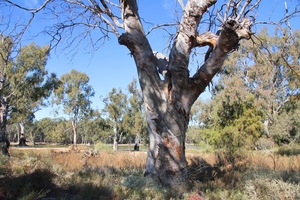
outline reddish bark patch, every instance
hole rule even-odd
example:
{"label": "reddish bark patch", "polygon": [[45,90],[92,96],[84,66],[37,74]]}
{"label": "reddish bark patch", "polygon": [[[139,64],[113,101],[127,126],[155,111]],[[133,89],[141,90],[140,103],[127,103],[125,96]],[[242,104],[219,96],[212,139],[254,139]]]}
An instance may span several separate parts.
{"label": "reddish bark patch", "polygon": [[178,155],[178,160],[180,158],[182,153],[182,149],[181,149],[180,145],[176,145],[175,150],[177,157]]}
{"label": "reddish bark patch", "polygon": [[164,137],[162,140],[163,145],[167,148],[173,150],[174,153],[175,151],[175,156],[176,154],[178,160],[179,160],[182,154],[182,150],[180,145],[175,144],[175,142],[173,141],[174,140],[167,137]]}

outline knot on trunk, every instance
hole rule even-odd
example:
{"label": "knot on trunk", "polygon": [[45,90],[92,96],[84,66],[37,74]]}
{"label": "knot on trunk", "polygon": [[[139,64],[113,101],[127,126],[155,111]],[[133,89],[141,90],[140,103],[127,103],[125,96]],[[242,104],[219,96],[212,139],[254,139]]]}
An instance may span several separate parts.
{"label": "knot on trunk", "polygon": [[240,39],[250,39],[251,35],[254,35],[251,31],[251,26],[252,24],[250,20],[246,18],[243,18],[241,22],[238,21],[234,19],[229,19],[223,24],[221,33],[219,39],[218,46],[219,44],[221,48],[222,46],[223,51],[227,53],[237,49],[239,44]]}

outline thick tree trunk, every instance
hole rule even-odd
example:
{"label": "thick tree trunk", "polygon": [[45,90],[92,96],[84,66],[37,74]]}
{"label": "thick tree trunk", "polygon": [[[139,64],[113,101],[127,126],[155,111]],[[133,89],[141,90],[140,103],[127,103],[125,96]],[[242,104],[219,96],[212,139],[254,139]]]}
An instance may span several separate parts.
{"label": "thick tree trunk", "polygon": [[160,180],[163,184],[170,185],[179,185],[184,184],[188,182],[187,165],[185,154],[185,135],[187,128],[187,119],[181,119],[182,113],[174,108],[170,107],[171,108],[167,108],[168,112],[154,112],[148,109],[146,112],[147,118],[148,132],[150,141],[149,145],[149,149],[147,154],[146,169],[145,175],[149,175],[154,176]]}
{"label": "thick tree trunk", "polygon": [[[123,0],[121,5],[123,14],[124,26],[126,32],[119,37],[119,43],[126,46],[134,57],[138,73],[140,85],[143,93],[149,139],[149,149],[147,154],[146,169],[145,174],[158,180],[163,184],[176,188],[188,186],[189,179],[185,154],[185,142],[191,106],[208,85],[213,77],[220,69],[229,52],[236,48],[240,39],[248,36],[249,27],[244,28],[237,22],[231,19],[226,21],[220,35],[216,35],[212,33],[208,33],[201,35],[197,35],[197,29],[203,14],[217,0],[208,0],[204,1],[196,0],[189,0],[186,6],[170,53],[169,58],[162,59],[161,55],[154,54],[148,41],[145,35],[139,18],[136,0]],[[193,77],[190,77],[188,68],[189,64],[189,59],[192,48],[209,45],[213,48],[206,57],[206,61],[196,73]],[[163,80],[160,79],[159,72],[165,76]],[[243,19],[242,23],[248,25],[247,21]]]}

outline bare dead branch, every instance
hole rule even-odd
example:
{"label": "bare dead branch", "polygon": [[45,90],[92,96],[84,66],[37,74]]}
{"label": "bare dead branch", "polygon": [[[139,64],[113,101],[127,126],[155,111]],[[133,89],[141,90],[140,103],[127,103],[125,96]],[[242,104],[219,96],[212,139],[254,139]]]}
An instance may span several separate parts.
{"label": "bare dead branch", "polygon": [[[250,3],[252,0],[247,0],[241,9],[239,13],[236,17],[235,20],[238,21],[239,21],[239,20],[244,13],[246,8]],[[236,7],[238,10],[239,4],[240,2],[241,4],[241,0]]]}
{"label": "bare dead branch", "polygon": [[259,5],[261,1],[262,0],[257,0],[257,2],[250,7],[245,13],[244,11],[244,16],[245,16],[251,11],[257,8]]}
{"label": "bare dead branch", "polygon": [[150,34],[153,30],[162,28],[167,27],[173,26],[177,26],[180,24],[178,23],[166,23],[162,24],[159,24],[155,26],[154,26],[145,34],[146,36]]}
{"label": "bare dead branch", "polygon": [[[118,18],[113,14],[111,10],[107,5],[104,0],[100,0],[106,11],[106,14],[112,19],[116,26],[120,28],[124,28],[123,24],[119,23]],[[111,28],[114,29],[116,28]]]}
{"label": "bare dead branch", "polygon": [[231,5],[232,0],[229,0],[227,4],[226,3],[226,7],[227,5],[226,10],[224,14],[223,22],[225,22],[227,19],[228,15]]}
{"label": "bare dead branch", "polygon": [[6,0],[4,1],[16,7],[29,12],[32,13],[36,13],[40,11],[45,8],[47,4],[51,1],[53,0],[45,0],[42,5],[38,8],[28,8],[18,5],[20,4],[13,3],[13,2],[9,0]]}
{"label": "bare dead branch", "polygon": [[182,0],[177,0],[180,5],[183,11],[185,8],[184,4]]}

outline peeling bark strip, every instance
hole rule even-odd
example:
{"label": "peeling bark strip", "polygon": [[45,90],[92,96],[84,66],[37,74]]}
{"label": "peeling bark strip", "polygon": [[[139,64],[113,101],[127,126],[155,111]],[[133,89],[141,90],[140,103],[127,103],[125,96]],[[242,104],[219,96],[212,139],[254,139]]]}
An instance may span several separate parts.
{"label": "peeling bark strip", "polygon": [[[122,15],[124,22],[124,26],[125,32],[119,38],[119,43],[126,46],[130,51],[134,58],[137,68],[140,85],[142,89],[150,144],[148,149],[145,175],[151,176],[165,185],[175,186],[186,186],[189,181],[187,170],[187,164],[185,154],[185,139],[189,121],[190,110],[193,103],[204,90],[214,76],[221,68],[225,59],[231,51],[237,48],[240,39],[245,38],[249,38],[250,30],[250,25],[244,18],[241,22],[230,19],[225,22],[219,34],[208,33],[198,34],[197,31],[202,15],[206,12],[208,7],[212,6],[217,0],[189,0],[185,8],[169,57],[154,53],[145,35],[138,13],[137,5],[135,0],[121,0]],[[205,62],[192,78],[190,75],[188,69],[190,55],[192,48],[201,47],[207,45],[211,47],[211,51]],[[165,80],[160,80],[158,73],[165,74]]]}

